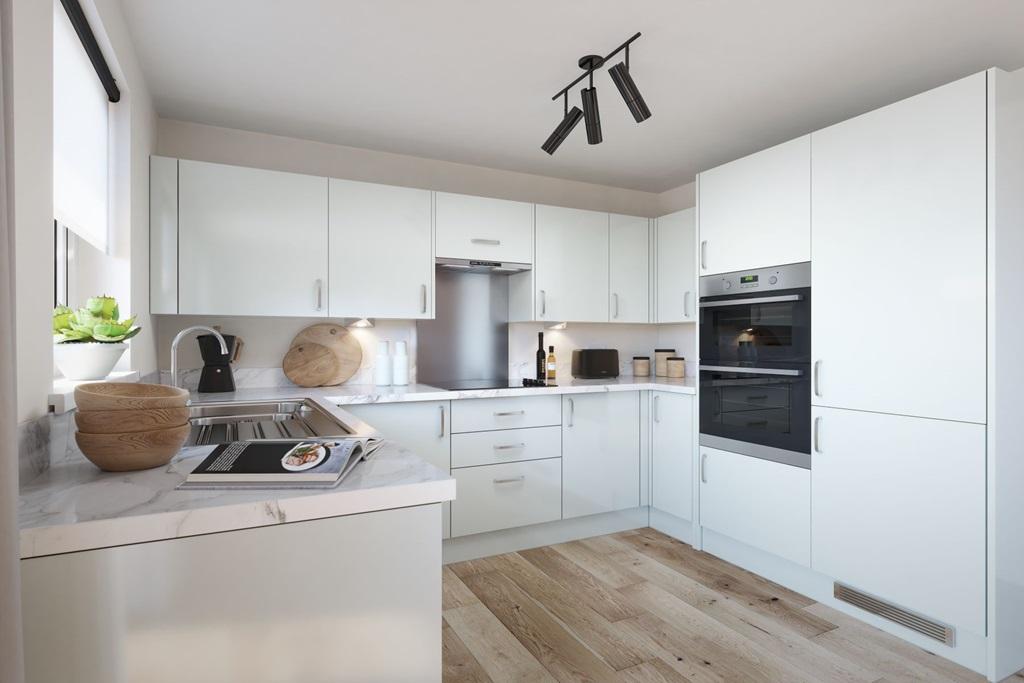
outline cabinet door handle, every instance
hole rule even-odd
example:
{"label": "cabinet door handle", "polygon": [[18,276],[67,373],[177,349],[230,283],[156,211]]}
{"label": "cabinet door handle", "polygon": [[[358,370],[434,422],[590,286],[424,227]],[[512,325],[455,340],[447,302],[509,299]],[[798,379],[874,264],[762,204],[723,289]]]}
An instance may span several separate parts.
{"label": "cabinet door handle", "polygon": [[445,410],[444,406],[440,406],[440,427],[439,438],[443,438],[445,436],[446,428],[446,421]]}
{"label": "cabinet door handle", "polygon": [[821,425],[822,417],[815,417],[814,424],[814,449],[816,453],[823,453],[821,446]]}
{"label": "cabinet door handle", "polygon": [[501,244],[501,241],[496,239],[476,238],[471,238],[471,243],[488,245],[497,246]]}
{"label": "cabinet door handle", "polygon": [[612,294],[614,301],[614,311],[613,318],[617,319],[619,316],[619,296],[616,292]]}
{"label": "cabinet door handle", "polygon": [[653,414],[654,422],[659,423],[660,421],[659,406],[659,402],[660,396],[655,396],[653,400]]}
{"label": "cabinet door handle", "polygon": [[522,449],[526,447],[526,443],[517,443],[519,444],[496,445],[492,446],[494,450],[505,450]]}
{"label": "cabinet door handle", "polygon": [[322,279],[317,279],[315,282],[315,311],[321,311],[323,307],[323,283]]}
{"label": "cabinet door handle", "polygon": [[421,313],[426,314],[427,312],[427,284],[422,284],[420,288],[421,290]]}
{"label": "cabinet door handle", "polygon": [[568,400],[570,411],[569,418],[568,427],[573,427],[574,421],[574,402],[572,398],[569,398]]}
{"label": "cabinet door handle", "polygon": [[823,397],[820,389],[820,378],[822,361],[820,359],[815,362],[814,367],[814,394],[818,397]]}
{"label": "cabinet door handle", "polygon": [[502,478],[497,478],[493,479],[493,484],[501,484],[521,482],[525,481],[525,475],[521,475],[516,477]]}
{"label": "cabinet door handle", "polygon": [[702,270],[707,270],[707,240],[703,240],[700,245],[700,264]]}
{"label": "cabinet door handle", "polygon": [[702,453],[701,457],[700,466],[700,479],[702,483],[707,483],[706,469],[707,457],[708,457],[706,453]]}
{"label": "cabinet door handle", "polygon": [[546,314],[546,290],[539,290],[541,301],[541,310],[540,317],[544,317]]}
{"label": "cabinet door handle", "polygon": [[519,410],[517,411],[509,411],[495,412],[492,414],[496,417],[501,417],[514,416],[525,415],[525,410]]}

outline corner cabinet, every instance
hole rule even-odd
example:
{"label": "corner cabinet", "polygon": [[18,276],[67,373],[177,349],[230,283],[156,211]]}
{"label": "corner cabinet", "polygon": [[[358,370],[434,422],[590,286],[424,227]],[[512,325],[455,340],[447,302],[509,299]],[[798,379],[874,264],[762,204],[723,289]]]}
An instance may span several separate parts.
{"label": "corner cabinet", "polygon": [[651,399],[652,429],[651,434],[651,507],[684,520],[693,520],[694,448],[695,444],[694,423],[695,412],[693,396],[659,391],[653,391]]}
{"label": "corner cabinet", "polygon": [[335,317],[362,317],[416,319],[433,317],[432,192],[425,190],[335,179],[330,179],[329,227],[331,276],[330,283],[330,316]]}
{"label": "corner cabinet", "polygon": [[178,314],[197,314],[326,317],[328,313],[327,178],[183,160],[178,162]]}
{"label": "corner cabinet", "polygon": [[609,303],[608,321],[615,323],[646,323],[650,321],[650,220],[646,218],[615,214],[610,214],[609,219]]}
{"label": "corner cabinet", "polygon": [[551,206],[536,205],[536,255],[534,272],[535,308],[536,320],[548,322],[607,322],[609,318],[609,215],[605,213]]}
{"label": "corner cabinet", "polygon": [[696,209],[690,208],[658,218],[655,222],[655,308],[654,322],[659,323],[693,322],[697,320],[699,302],[696,255]]}

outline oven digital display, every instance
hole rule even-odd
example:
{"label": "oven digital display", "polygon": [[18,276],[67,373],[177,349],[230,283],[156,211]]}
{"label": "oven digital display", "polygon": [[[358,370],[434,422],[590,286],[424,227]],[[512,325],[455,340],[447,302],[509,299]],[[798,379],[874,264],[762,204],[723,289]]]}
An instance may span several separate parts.
{"label": "oven digital display", "polygon": [[745,275],[740,277],[740,284],[756,284],[758,281],[758,275]]}

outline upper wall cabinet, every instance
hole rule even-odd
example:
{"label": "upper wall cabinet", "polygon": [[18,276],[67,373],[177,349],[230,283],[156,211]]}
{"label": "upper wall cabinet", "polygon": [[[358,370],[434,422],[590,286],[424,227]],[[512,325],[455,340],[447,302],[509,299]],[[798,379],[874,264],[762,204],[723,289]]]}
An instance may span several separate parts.
{"label": "upper wall cabinet", "polygon": [[[986,74],[977,74],[814,133],[812,314],[816,405],[972,422],[986,421]],[[951,356],[957,360],[954,374],[936,371],[949,363]],[[865,380],[865,361],[870,365],[871,380]]]}
{"label": "upper wall cabinet", "polygon": [[696,210],[691,208],[661,217],[656,220],[655,237],[655,323],[692,322],[696,320],[698,305],[695,220]]}
{"label": "upper wall cabinet", "polygon": [[436,257],[483,260],[532,264],[534,248],[534,204],[481,197],[437,192],[435,196]]}
{"label": "upper wall cabinet", "polygon": [[330,313],[332,317],[368,317],[412,319],[433,317],[433,287],[434,267],[432,255],[431,191],[343,180],[330,179],[330,260],[331,264]]}
{"label": "upper wall cabinet", "polygon": [[609,322],[646,323],[650,321],[650,283],[649,279],[650,243],[650,221],[646,218],[613,214],[609,218]]}
{"label": "upper wall cabinet", "polygon": [[178,313],[189,314],[303,316],[327,316],[328,245],[327,234],[327,178],[184,160],[178,162]]}
{"label": "upper wall cabinet", "polygon": [[543,321],[607,322],[609,318],[609,215],[605,213],[551,206],[536,205],[536,259],[534,273],[536,301],[535,305],[536,319]]}
{"label": "upper wall cabinet", "polygon": [[152,156],[150,162],[150,312],[156,314],[178,314],[178,158]]}
{"label": "upper wall cabinet", "polygon": [[811,147],[810,136],[805,136],[701,173],[698,177],[700,260],[700,275],[707,275],[800,262],[810,261],[810,177]]}

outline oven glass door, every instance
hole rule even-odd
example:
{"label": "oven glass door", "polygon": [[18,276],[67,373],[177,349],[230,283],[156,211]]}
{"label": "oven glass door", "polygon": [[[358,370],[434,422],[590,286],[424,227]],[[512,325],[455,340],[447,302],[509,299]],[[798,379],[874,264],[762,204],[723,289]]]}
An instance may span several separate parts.
{"label": "oven glass door", "polygon": [[811,309],[810,288],[724,296],[702,297],[700,304],[700,361],[702,365],[735,365],[769,367],[810,362],[810,313]]}
{"label": "oven glass door", "polygon": [[735,368],[709,370],[702,367],[700,374],[700,398],[699,415],[701,444],[798,466],[809,467],[811,439],[810,379],[807,365],[775,369]]}

